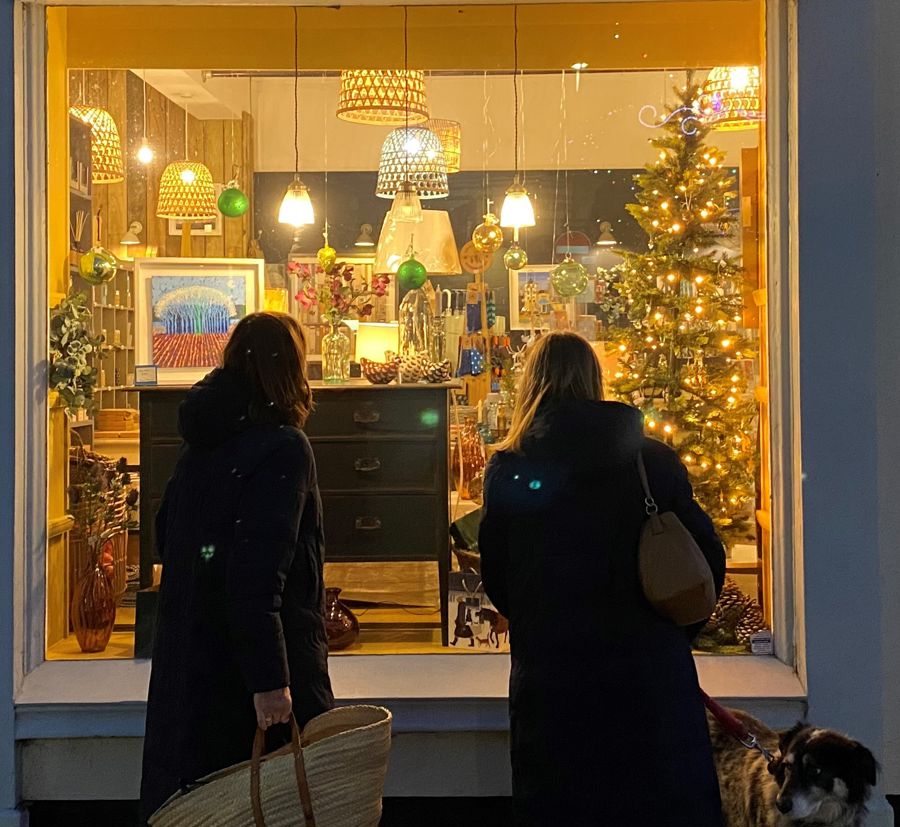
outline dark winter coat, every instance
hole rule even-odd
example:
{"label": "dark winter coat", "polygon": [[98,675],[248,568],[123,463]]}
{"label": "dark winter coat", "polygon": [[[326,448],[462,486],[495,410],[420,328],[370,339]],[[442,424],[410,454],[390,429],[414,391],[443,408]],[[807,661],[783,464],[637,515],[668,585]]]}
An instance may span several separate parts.
{"label": "dark winter coat", "polygon": [[[247,388],[227,371],[219,369],[192,389],[180,410],[180,429],[187,446],[169,483],[157,520],[157,548],[164,564],[148,704],[141,799],[145,819],[181,787],[218,769],[249,759],[256,725],[252,694],[290,686],[295,713],[301,725],[334,705],[328,674],[324,612],[322,519],[314,458],[305,434],[295,428],[249,422]],[[283,739],[284,733],[272,731],[273,741]]]}
{"label": "dark winter coat", "polygon": [[708,733],[687,632],[654,612],[644,598],[639,583],[637,557],[639,535],[646,516],[635,458],[642,450],[652,490],[661,511],[673,510],[695,537],[710,563],[719,591],[724,579],[724,552],[710,521],[695,502],[685,469],[672,449],[644,437],[640,412],[616,402],[570,402],[542,409],[521,453],[502,452],[490,460],[485,483],[485,506],[479,542],[485,591],[500,612],[509,618],[512,665],[510,688],[511,753],[517,824],[535,827],[721,827],[720,800]]}

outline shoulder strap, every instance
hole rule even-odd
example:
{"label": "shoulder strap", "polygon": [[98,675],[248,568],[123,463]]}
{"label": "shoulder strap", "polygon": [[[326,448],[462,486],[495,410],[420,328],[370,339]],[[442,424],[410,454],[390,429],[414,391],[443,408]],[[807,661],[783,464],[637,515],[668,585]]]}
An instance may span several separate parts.
{"label": "shoulder strap", "polygon": [[645,496],[644,502],[646,513],[650,515],[658,512],[658,507],[652,495],[649,484],[642,452],[639,451],[637,458],[638,471]]}

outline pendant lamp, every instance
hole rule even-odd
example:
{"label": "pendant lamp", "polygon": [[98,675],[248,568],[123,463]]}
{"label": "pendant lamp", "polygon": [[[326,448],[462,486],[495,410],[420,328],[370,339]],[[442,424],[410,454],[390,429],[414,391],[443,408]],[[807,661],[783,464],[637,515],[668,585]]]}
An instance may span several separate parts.
{"label": "pendant lamp", "polygon": [[352,123],[393,126],[410,123],[417,124],[426,121],[429,116],[426,94],[424,72],[405,68],[401,70],[341,70],[340,93],[337,117]]}
{"label": "pendant lamp", "polygon": [[459,122],[447,119],[436,119],[432,118],[423,125],[435,134],[440,140],[444,154],[447,173],[452,174],[460,172],[461,145],[461,127]]}
{"label": "pendant lamp", "polygon": [[515,241],[518,237],[519,228],[534,226],[536,222],[533,206],[526,190],[520,181],[519,172],[519,91],[518,46],[518,7],[514,5],[514,70],[513,75],[514,97],[514,181],[507,191],[501,210],[500,223],[502,227],[513,228]]}
{"label": "pendant lamp", "polygon": [[141,143],[135,155],[136,160],[143,165],[149,165],[155,160],[155,153],[149,142],[146,134],[147,120],[147,100],[146,71],[142,71],[142,101],[143,105],[142,134]]}
{"label": "pendant lamp", "polygon": [[423,221],[419,224],[393,222],[389,212],[385,217],[378,242],[374,265],[374,274],[395,274],[400,265],[407,257],[407,252],[414,240],[417,259],[424,265],[428,274],[437,276],[448,275],[460,275],[462,271],[458,250],[448,211],[427,209],[422,212]]}
{"label": "pendant lamp", "polygon": [[295,6],[293,10],[294,16],[294,150],[295,162],[294,179],[288,187],[280,206],[278,217],[279,223],[288,224],[296,229],[305,225],[310,225],[314,223],[314,213],[308,189],[299,178],[299,96],[298,92],[299,74],[299,30],[298,11]]}
{"label": "pendant lamp", "polygon": [[446,198],[449,193],[447,170],[442,146],[437,134],[423,127],[401,127],[389,133],[382,146],[376,190],[376,195],[383,198],[394,198],[403,183],[410,183],[420,199]]}
{"label": "pendant lamp", "polygon": [[764,112],[762,102],[760,71],[758,66],[738,66],[736,67],[716,67],[711,70],[702,88],[697,104],[701,120],[705,125],[720,131],[734,131],[751,129],[764,120]]}
{"label": "pendant lamp", "polygon": [[617,245],[617,241],[614,236],[612,225],[609,221],[602,221],[599,226],[600,234],[598,239],[596,242],[596,246],[603,247],[612,247]]}
{"label": "pendant lamp", "polygon": [[69,112],[91,127],[91,164],[92,184],[112,184],[124,181],[124,170],[120,137],[114,120],[108,111],[102,108],[79,104],[71,106]]}

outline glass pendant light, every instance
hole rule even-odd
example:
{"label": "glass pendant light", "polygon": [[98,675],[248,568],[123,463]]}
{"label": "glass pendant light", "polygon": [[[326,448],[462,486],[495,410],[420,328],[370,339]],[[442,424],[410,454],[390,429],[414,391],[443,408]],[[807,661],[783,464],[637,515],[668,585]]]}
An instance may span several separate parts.
{"label": "glass pendant light", "polygon": [[314,223],[314,213],[308,189],[299,178],[299,101],[298,93],[299,71],[298,45],[299,33],[298,11],[295,6],[293,10],[294,16],[294,138],[295,166],[294,179],[287,189],[280,206],[278,218],[279,223],[287,224],[296,228]]}
{"label": "glass pendant light", "polygon": [[[396,191],[389,214],[391,221],[405,223],[418,223],[423,220],[421,204],[416,186],[409,179],[409,152],[404,153],[404,159],[406,174],[405,178]],[[404,79],[405,135],[410,135],[409,122],[410,111],[409,90],[408,41],[408,9],[404,5]]]}
{"label": "glass pendant light", "polygon": [[518,230],[523,227],[535,226],[535,216],[533,206],[527,192],[520,181],[519,172],[519,90],[518,67],[518,7],[514,5],[514,70],[513,74],[514,96],[514,179],[512,184],[506,192],[506,196],[502,205],[500,221],[501,227],[513,228],[515,240],[518,236]]}
{"label": "glass pendant light", "polygon": [[612,247],[617,245],[617,241],[614,236],[611,223],[607,221],[602,221],[599,225],[600,234],[595,246],[604,247]]}

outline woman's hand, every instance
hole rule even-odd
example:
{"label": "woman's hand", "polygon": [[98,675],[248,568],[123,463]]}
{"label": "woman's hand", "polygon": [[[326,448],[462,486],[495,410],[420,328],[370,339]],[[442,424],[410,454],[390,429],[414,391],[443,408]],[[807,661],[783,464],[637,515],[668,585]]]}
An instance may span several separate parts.
{"label": "woman's hand", "polygon": [[254,694],[253,699],[259,728],[264,731],[274,724],[290,723],[292,711],[292,701],[289,688],[285,688]]}

